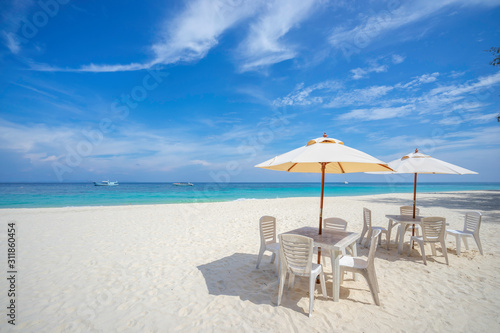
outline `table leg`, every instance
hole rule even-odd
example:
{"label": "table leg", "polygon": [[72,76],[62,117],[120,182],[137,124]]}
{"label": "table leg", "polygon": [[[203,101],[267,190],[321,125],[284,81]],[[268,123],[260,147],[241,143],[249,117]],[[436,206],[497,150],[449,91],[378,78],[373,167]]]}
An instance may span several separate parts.
{"label": "table leg", "polygon": [[340,283],[341,279],[340,272],[339,260],[341,256],[342,252],[341,251],[333,250],[332,253],[331,259],[332,263],[333,281],[333,298],[334,302],[338,302],[339,300]]}
{"label": "table leg", "polygon": [[400,223],[399,228],[399,232],[400,232],[399,236],[398,249],[398,254],[401,254],[402,252],[404,239],[405,227],[406,226],[404,223]]}

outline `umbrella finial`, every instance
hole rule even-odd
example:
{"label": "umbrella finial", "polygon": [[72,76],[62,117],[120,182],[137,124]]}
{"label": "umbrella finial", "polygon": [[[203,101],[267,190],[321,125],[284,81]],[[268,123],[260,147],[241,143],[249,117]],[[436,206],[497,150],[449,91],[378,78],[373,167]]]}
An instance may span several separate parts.
{"label": "umbrella finial", "polygon": [[326,132],[324,132],[323,137],[325,137],[326,139],[327,135]]}
{"label": "umbrella finial", "polygon": [[418,153],[418,148],[416,148],[415,151],[415,153]]}

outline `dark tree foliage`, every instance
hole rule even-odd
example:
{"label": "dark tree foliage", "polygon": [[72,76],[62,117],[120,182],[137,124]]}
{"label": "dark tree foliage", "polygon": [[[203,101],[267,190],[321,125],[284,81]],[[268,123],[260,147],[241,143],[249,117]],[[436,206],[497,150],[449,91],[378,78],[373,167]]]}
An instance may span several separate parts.
{"label": "dark tree foliage", "polygon": [[488,50],[485,51],[492,53],[490,54],[493,54],[494,58],[490,63],[492,66],[500,66],[500,47],[492,47]]}

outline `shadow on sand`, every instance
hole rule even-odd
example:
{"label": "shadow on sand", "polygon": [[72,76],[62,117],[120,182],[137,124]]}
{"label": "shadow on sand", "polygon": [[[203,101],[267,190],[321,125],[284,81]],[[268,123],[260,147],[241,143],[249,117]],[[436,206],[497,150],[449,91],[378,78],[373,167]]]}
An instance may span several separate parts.
{"label": "shadow on sand", "polygon": [[[482,191],[477,193],[472,192],[466,193],[457,192],[433,193],[433,195],[442,196],[439,198],[419,198],[418,193],[417,194],[417,206],[422,207],[442,207],[462,211],[470,210],[479,211],[484,214],[483,223],[500,222],[500,191]],[[370,198],[371,202],[385,203],[397,206],[408,205],[408,199],[384,198]]]}
{"label": "shadow on sand", "polygon": [[[276,307],[278,291],[278,277],[274,272],[274,264],[270,264],[270,256],[264,256],[259,269],[255,269],[258,256],[254,254],[238,253],[234,254],[206,264],[197,267],[204,276],[209,294],[219,296],[219,295],[234,296],[240,297],[242,301],[249,301],[255,304],[265,304]],[[297,279],[294,288],[284,292],[282,300],[282,306],[304,314],[308,316],[308,310],[297,304],[305,297],[309,298],[307,279]],[[327,281],[326,286],[329,294],[331,294],[332,283],[331,276],[326,275]],[[346,298],[350,295],[347,289],[341,288],[341,298]],[[320,299],[326,300],[320,292],[320,289],[318,285],[315,300]],[[309,306],[308,300],[305,306]]]}

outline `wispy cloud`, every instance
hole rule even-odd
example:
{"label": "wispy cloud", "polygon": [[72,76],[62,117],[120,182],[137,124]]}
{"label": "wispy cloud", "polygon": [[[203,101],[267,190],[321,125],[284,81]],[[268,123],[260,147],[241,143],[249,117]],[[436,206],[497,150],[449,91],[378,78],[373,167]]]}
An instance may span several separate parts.
{"label": "wispy cloud", "polygon": [[151,47],[154,52],[156,57],[150,64],[163,64],[174,63],[180,61],[190,61],[197,60],[205,56],[210,49],[218,44],[218,39],[225,31],[241,21],[253,15],[262,3],[261,1],[255,1],[243,0],[239,1],[223,0],[214,1],[206,0],[195,0],[187,4],[183,12],[176,16],[173,22],[168,21],[163,31],[159,37],[159,41]]}
{"label": "wispy cloud", "polygon": [[36,1],[30,0],[16,0],[11,2],[5,1],[2,4],[3,9],[2,18],[4,29],[2,32],[2,36],[5,46],[14,54],[18,54],[21,50],[21,40],[17,33],[21,27],[22,20],[25,19],[30,10],[34,7]]}
{"label": "wispy cloud", "polygon": [[347,106],[360,105],[365,105],[373,102],[386,95],[395,88],[393,86],[371,86],[366,88],[362,88],[339,92],[339,93],[328,101],[324,106],[328,108],[338,108]]}
{"label": "wispy cloud", "polygon": [[150,68],[159,64],[170,64],[185,61],[195,61],[204,57],[218,42],[223,33],[243,20],[253,15],[263,2],[259,0],[243,0],[239,1],[231,0],[194,0],[187,3],[182,11],[176,15],[173,20],[169,17],[158,35],[157,40],[150,48],[153,58],[143,63],[117,64],[91,64],[82,66],[78,68],[64,68],[43,64],[35,64],[31,68],[41,71],[101,72],[135,71]]}
{"label": "wispy cloud", "polygon": [[395,54],[393,55],[392,56],[392,61],[394,64],[398,64],[402,63],[405,59],[406,57],[396,54]]}
{"label": "wispy cloud", "polygon": [[296,53],[293,46],[286,44],[282,39],[290,30],[308,17],[315,8],[315,4],[319,2],[315,0],[276,0],[268,2],[263,14],[253,23],[251,24],[249,34],[239,47],[238,52],[242,63],[240,67],[240,71],[249,71],[290,59],[295,57]]}
{"label": "wispy cloud", "polygon": [[11,32],[2,31],[2,35],[4,39],[5,43],[7,47],[13,54],[17,54],[20,52],[21,48],[21,44],[19,40],[16,35]]}
{"label": "wispy cloud", "polygon": [[[304,83],[299,84],[292,92],[283,98],[279,98],[273,101],[274,106],[310,105],[317,104],[322,104],[325,100],[324,95],[329,94],[333,91],[338,89],[342,87],[341,83],[337,81],[325,81],[308,87],[304,87]],[[314,94],[319,93],[324,96],[318,96]]]}
{"label": "wispy cloud", "polygon": [[98,64],[92,63],[75,68],[66,68],[49,64],[31,64],[31,68],[38,71],[83,72],[105,72],[136,71],[150,68],[156,65],[163,65],[184,62],[192,62],[204,58],[210,50],[218,44],[224,33],[241,23],[250,20],[248,37],[237,47],[239,68],[242,72],[255,70],[296,57],[295,47],[282,39],[293,28],[310,16],[319,0],[275,0],[271,1],[257,0],[192,0],[172,19],[166,20],[154,43],[150,46],[151,60],[139,63],[119,64]]}
{"label": "wispy cloud", "polygon": [[347,113],[345,113],[338,117],[338,119],[343,120],[350,120],[354,119],[367,121],[378,120],[401,117],[408,115],[413,109],[413,106],[409,105],[397,107],[385,107],[387,108],[380,107],[361,109],[356,109]]}
{"label": "wispy cloud", "polygon": [[404,84],[397,85],[399,86],[397,87],[406,88],[414,88],[426,83],[428,83],[436,81],[439,75],[438,71],[431,74],[424,74],[420,76],[416,77],[412,80]]}
{"label": "wispy cloud", "polygon": [[356,109],[337,115],[336,120],[352,120],[369,121],[395,118],[410,115],[420,116],[420,122],[430,121],[424,116],[431,114],[443,117],[434,120],[443,125],[456,125],[466,122],[478,124],[483,123],[493,118],[491,114],[480,113],[488,106],[487,100],[494,92],[493,87],[500,84],[500,72],[465,82],[460,84],[453,81],[447,84],[439,81],[440,73],[436,72],[429,74],[423,74],[413,78],[407,82],[400,82],[393,85],[372,86],[353,89],[346,84],[338,81],[325,81],[306,87],[303,83],[298,85],[291,93],[284,97],[275,99],[273,105],[278,107],[287,106],[299,106],[316,105],[324,108],[339,109],[347,107],[357,107]]}
{"label": "wispy cloud", "polygon": [[353,80],[358,80],[367,77],[369,73],[374,72],[376,73],[385,72],[389,69],[387,65],[374,65],[376,66],[372,66],[365,68],[356,68],[351,70]]}
{"label": "wispy cloud", "polygon": [[[329,38],[330,43],[335,47],[344,50],[344,52],[355,53],[372,43],[382,36],[408,25],[410,25],[428,18],[450,8],[454,10],[458,7],[479,6],[491,7],[499,5],[500,1],[496,0],[478,0],[474,1],[464,0],[450,0],[444,1],[424,0],[426,1],[392,2],[387,2],[387,7],[374,14],[360,16],[361,20],[355,26],[339,26],[334,29]],[[419,36],[414,31],[412,36]],[[393,8],[400,3],[402,5]]]}

